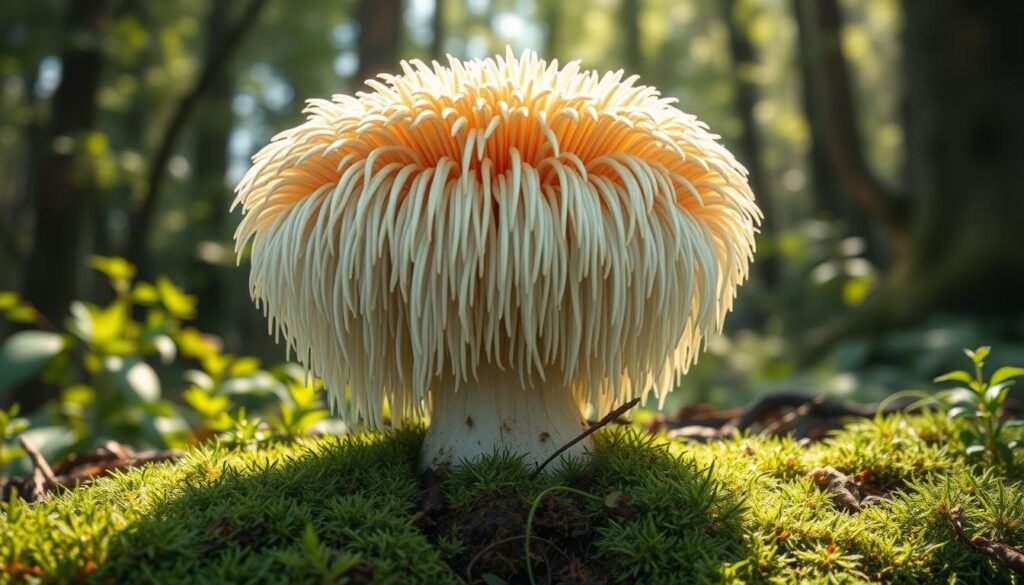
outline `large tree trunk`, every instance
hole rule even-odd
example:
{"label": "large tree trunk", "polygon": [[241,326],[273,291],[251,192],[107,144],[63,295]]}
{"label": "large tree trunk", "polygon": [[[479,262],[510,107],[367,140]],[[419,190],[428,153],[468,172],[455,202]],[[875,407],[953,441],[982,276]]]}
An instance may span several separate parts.
{"label": "large tree trunk", "polygon": [[[809,103],[808,114],[811,122],[814,145],[824,158],[828,168],[814,168],[819,176],[825,172],[833,175],[846,200],[856,205],[857,212],[844,211],[847,205],[838,206],[852,228],[863,227],[863,218],[867,217],[882,231],[885,248],[884,259],[897,261],[907,254],[908,241],[905,198],[890,192],[869,168],[857,120],[855,99],[847,66],[841,51],[842,16],[837,0],[794,0],[794,12],[798,28],[800,58]],[[829,184],[818,176],[816,180]]]}
{"label": "large tree trunk", "polygon": [[[74,159],[84,134],[95,127],[97,111],[96,96],[102,74],[102,29],[107,6],[105,0],[77,0],[69,3],[66,24],[65,45],[61,54],[62,78],[54,96],[51,111],[51,122],[45,134],[43,156],[35,186],[35,214],[33,243],[25,275],[24,296],[54,323],[61,323],[76,292],[77,277],[83,266],[84,232],[94,192],[82,177],[76,177]],[[31,397],[18,397],[27,411],[37,402],[24,399]]]}
{"label": "large tree trunk", "polygon": [[403,12],[402,0],[360,0],[357,9],[357,18],[360,28],[360,32],[357,42],[359,65],[355,80],[358,85],[366,80],[375,78],[379,73],[392,73],[396,70],[401,39]]}
{"label": "large tree trunk", "polygon": [[[1003,316],[1022,313],[1021,292],[1024,288],[1024,185],[1024,67],[1024,2],[961,2],[957,0],[904,1],[905,22],[904,47],[907,87],[905,108],[906,182],[910,205],[907,226],[908,251],[887,274],[879,290],[852,314],[813,333],[805,343],[804,359],[811,362],[836,341],[847,335],[876,333],[920,319],[935,311],[978,313],[988,312]],[[832,117],[853,116],[850,110]]]}
{"label": "large tree trunk", "polygon": [[910,232],[912,253],[896,284],[907,292],[900,310],[916,314],[922,307],[981,308],[998,312],[1024,309],[1021,299],[1024,282],[1024,114],[1024,3],[1015,1],[971,2],[940,0],[922,3],[908,0],[903,3],[906,18],[905,59],[909,83],[906,99],[907,184],[914,197],[914,213]]}
{"label": "large tree trunk", "polygon": [[[804,0],[792,0],[793,12],[799,39],[796,49],[798,57],[802,106],[810,128],[811,138],[808,152],[811,190],[818,209],[832,219],[840,222],[849,233],[858,234],[865,238],[867,246],[866,256],[878,264],[883,258],[885,245],[880,240],[879,230],[872,223],[869,217],[848,192],[839,176],[834,170],[828,152],[826,130],[834,113],[822,103],[821,81],[815,81],[819,74],[815,50],[819,50],[814,39],[822,35],[814,35],[806,18],[807,14],[801,5]],[[838,38],[839,30],[826,31],[825,36]],[[848,105],[852,103],[849,98],[842,100]],[[833,19],[831,26],[838,26],[838,22]],[[837,50],[839,46],[833,46],[831,50]],[[843,85],[849,91],[848,82]]]}
{"label": "large tree trunk", "polygon": [[[232,188],[227,185],[225,174],[228,164],[228,143],[234,120],[231,104],[234,77],[229,69],[211,81],[203,101],[197,108],[194,139],[195,149],[195,189],[191,196],[192,210],[201,213],[196,229],[189,230],[189,245],[194,246],[203,241],[222,242],[226,236],[226,213],[232,199]],[[215,258],[206,258],[192,253],[193,261],[188,280],[189,288],[198,295],[197,325],[201,330],[223,334],[224,318],[224,300],[223,268]],[[210,38],[222,38],[230,28],[230,16],[229,3],[224,0],[217,0],[208,19]],[[212,59],[213,44],[209,43],[204,61]]]}
{"label": "large tree trunk", "polygon": [[562,22],[563,8],[561,0],[545,0],[542,4],[542,12],[545,24],[544,54],[543,57],[549,60],[559,58],[562,39]]}
{"label": "large tree trunk", "polygon": [[431,57],[439,62],[444,63],[445,52],[444,47],[446,32],[446,23],[445,0],[435,0],[434,5],[434,12],[432,16],[432,24]]}
{"label": "large tree trunk", "polygon": [[[208,30],[206,41],[207,45],[201,70],[194,84],[177,103],[168,121],[151,162],[142,201],[132,215],[125,252],[125,256],[137,266],[141,275],[150,277],[148,249],[168,164],[172,156],[178,139],[184,130],[189,117],[205,95],[223,75],[228,61],[265,6],[267,0],[249,0],[233,23],[224,27],[221,35]],[[237,4],[228,0],[214,0],[207,21],[208,26],[213,27],[213,23],[219,19],[223,20],[228,10]]]}
{"label": "large tree trunk", "polygon": [[621,0],[621,29],[623,33],[623,58],[627,75],[643,75],[643,60],[641,44],[641,34],[640,13],[642,9],[641,0]]}
{"label": "large tree trunk", "polygon": [[[765,215],[762,227],[763,234],[776,234],[776,214],[773,209],[773,201],[761,156],[762,140],[760,129],[754,117],[754,108],[759,98],[754,76],[757,64],[755,51],[736,13],[736,0],[726,0],[722,3],[723,17],[727,29],[730,53],[733,63],[735,96],[734,110],[741,123],[740,150],[740,159],[749,172],[748,181]],[[770,285],[776,281],[779,269],[779,255],[774,255],[764,261],[757,263],[756,268],[766,284]]]}

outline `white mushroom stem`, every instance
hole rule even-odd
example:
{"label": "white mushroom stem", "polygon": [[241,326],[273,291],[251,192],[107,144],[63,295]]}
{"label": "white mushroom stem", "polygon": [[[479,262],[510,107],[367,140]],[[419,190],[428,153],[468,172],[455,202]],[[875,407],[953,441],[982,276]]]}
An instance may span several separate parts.
{"label": "white mushroom stem", "polygon": [[[561,385],[559,376],[548,376],[545,382],[534,376],[532,381],[521,381],[517,372],[487,364],[479,368],[475,379],[459,382],[457,389],[454,380],[447,380],[433,390],[431,423],[424,443],[421,464],[423,468],[455,464],[494,453],[496,448],[523,456],[525,465],[532,467],[543,461],[586,429],[580,408],[570,389]],[[581,456],[591,443],[589,438],[567,449],[563,456]],[[555,470],[560,463],[560,459],[548,466]]]}

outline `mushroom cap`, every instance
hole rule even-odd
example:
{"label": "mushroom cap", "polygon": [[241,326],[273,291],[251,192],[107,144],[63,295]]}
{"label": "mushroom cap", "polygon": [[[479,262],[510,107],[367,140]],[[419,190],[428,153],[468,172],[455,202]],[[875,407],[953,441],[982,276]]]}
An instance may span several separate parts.
{"label": "mushroom cap", "polygon": [[695,360],[702,340],[722,325],[740,283],[747,277],[760,215],[742,167],[697,118],[672,106],[676,102],[618,72],[601,75],[572,62],[561,67],[528,51],[517,58],[509,49],[504,57],[463,62],[449,56],[449,65],[402,62],[402,74],[366,81],[371,91],[307,101],[305,123],[279,134],[259,152],[235,191],[244,216],[234,236],[239,256],[251,240],[250,293],[276,335],[282,336],[304,366],[321,377],[345,420],[381,425],[385,399],[395,421],[428,414],[430,389],[438,383],[467,383],[484,364],[497,365],[523,381],[554,376],[583,404],[604,412],[612,405],[655,390],[661,399]]}

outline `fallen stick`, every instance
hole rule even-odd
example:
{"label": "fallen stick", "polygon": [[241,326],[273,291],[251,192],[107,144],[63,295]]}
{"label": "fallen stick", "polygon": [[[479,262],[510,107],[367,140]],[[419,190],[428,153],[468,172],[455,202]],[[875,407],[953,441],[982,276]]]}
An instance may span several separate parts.
{"label": "fallen stick", "polygon": [[847,476],[830,466],[812,470],[808,475],[813,482],[821,489],[827,491],[832,494],[832,499],[836,505],[850,513],[856,513],[862,510],[860,491],[855,482]]}
{"label": "fallen stick", "polygon": [[599,421],[595,423],[575,438],[558,449],[550,456],[542,462],[531,472],[530,477],[534,479],[544,468],[561,454],[593,433],[615,420],[637,404],[638,404],[641,398],[637,397],[618,407],[609,413]]}
{"label": "fallen stick", "polygon": [[34,501],[41,501],[45,500],[50,489],[57,485],[57,479],[54,474],[52,469],[42,454],[28,438],[24,436],[19,436],[19,442],[23,449],[32,461],[34,469],[31,484],[31,494]]}
{"label": "fallen stick", "polygon": [[1019,576],[1024,576],[1024,553],[1010,546],[991,541],[979,535],[968,539],[964,533],[962,521],[962,507],[958,505],[949,510],[951,521],[958,539],[971,548],[985,555],[995,559],[1005,567],[1011,570]]}

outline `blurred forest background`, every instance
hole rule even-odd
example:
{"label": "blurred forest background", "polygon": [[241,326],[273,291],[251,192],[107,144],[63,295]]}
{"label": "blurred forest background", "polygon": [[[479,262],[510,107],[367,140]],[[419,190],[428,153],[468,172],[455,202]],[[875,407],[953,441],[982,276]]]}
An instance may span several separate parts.
{"label": "blurred forest background", "polygon": [[278,131],[300,122],[303,99],[359,90],[364,79],[395,68],[402,58],[486,57],[507,45],[597,69],[627,69],[708,123],[747,167],[766,218],[752,280],[742,290],[725,335],[715,340],[669,404],[741,405],[762,392],[796,390],[872,401],[906,387],[926,387],[932,376],[958,363],[959,348],[992,343],[995,362],[1019,359],[1024,351],[1024,3],[1016,1],[778,0],[239,0],[19,0],[0,3],[0,291],[0,340],[0,408],[18,402],[34,429],[52,429],[44,443],[69,446],[112,436],[165,445],[230,427],[249,433],[236,406],[259,407],[260,389],[282,402],[272,420],[294,430],[325,422],[321,403],[284,359],[247,295],[247,267],[236,268],[231,236],[240,217],[228,213],[234,187],[256,149]]}

